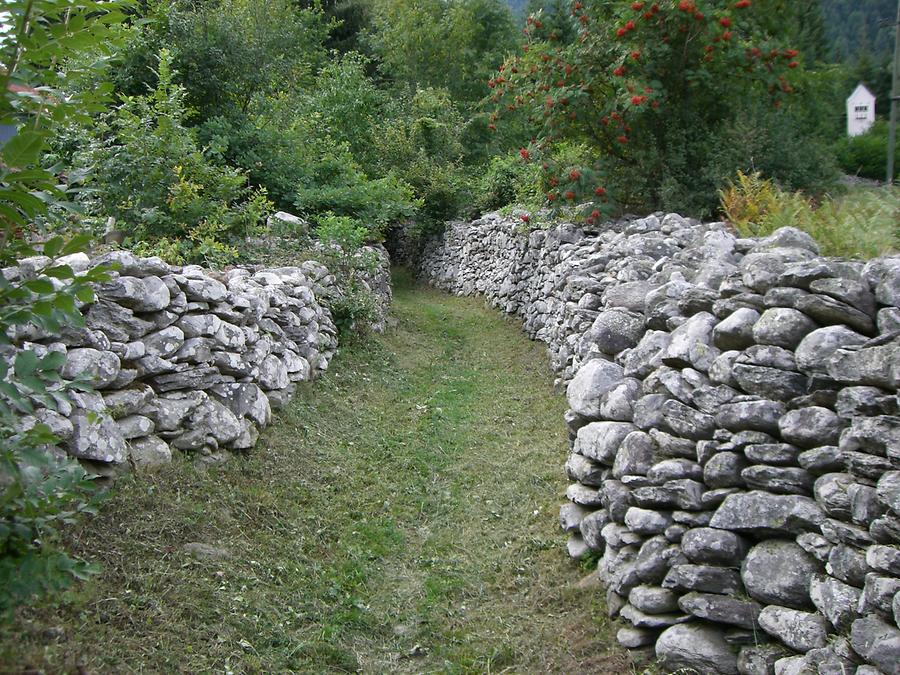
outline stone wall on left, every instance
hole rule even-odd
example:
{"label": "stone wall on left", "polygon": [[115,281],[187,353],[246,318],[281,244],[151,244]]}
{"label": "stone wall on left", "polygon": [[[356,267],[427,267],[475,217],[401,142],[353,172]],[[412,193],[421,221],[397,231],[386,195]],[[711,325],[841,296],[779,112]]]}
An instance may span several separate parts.
{"label": "stone wall on left", "polygon": [[[21,420],[25,429],[43,422],[63,441],[60,449],[81,461],[91,472],[106,476],[122,469],[147,469],[171,461],[173,451],[191,452],[201,464],[226,460],[229,453],[250,450],[272,417],[272,411],[287,404],[298,382],[313,380],[325,371],[338,346],[338,333],[325,300],[338,291],[335,279],[325,267],[315,262],[279,268],[238,267],[217,273],[197,266],[173,267],[158,258],[140,258],[124,250],[93,257],[78,253],[60,261],[79,273],[103,264],[114,267],[110,280],[96,286],[96,302],[83,307],[85,327],[69,327],[57,335],[47,335],[30,325],[11,336],[15,346],[2,356],[9,362],[16,349],[30,349],[41,355],[54,350],[68,355],[61,375],[68,380],[85,379],[93,390],[61,396],[55,411],[43,406]],[[385,311],[390,302],[389,263],[385,249],[376,247],[380,265],[367,281]],[[1,271],[11,281],[36,277],[52,261],[38,256]]]}

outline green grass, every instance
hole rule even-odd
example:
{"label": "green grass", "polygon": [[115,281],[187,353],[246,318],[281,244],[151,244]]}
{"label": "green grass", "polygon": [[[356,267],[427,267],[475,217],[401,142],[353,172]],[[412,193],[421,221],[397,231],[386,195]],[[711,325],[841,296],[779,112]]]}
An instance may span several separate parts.
{"label": "green grass", "polygon": [[[617,648],[598,592],[574,588],[586,570],[568,561],[556,514],[565,489],[565,399],[552,389],[544,349],[476,300],[454,298],[415,286],[401,273],[397,278],[393,324],[387,335],[360,340],[344,349],[324,379],[302,390],[250,455],[202,472],[184,459],[158,475],[121,480],[99,516],[70,534],[73,551],[102,564],[102,574],[61,597],[18,612],[13,623],[0,629],[0,663],[14,670],[38,668],[48,672],[361,672],[471,673],[494,672],[631,672],[630,658]],[[223,561],[196,561],[181,549],[188,542],[204,542],[228,549],[233,557]]]}
{"label": "green grass", "polygon": [[834,196],[825,196],[817,201],[802,194],[782,191],[773,182],[763,179],[757,174],[746,175],[739,172],[736,182],[720,193],[723,211],[741,236],[767,236],[781,227],[794,226],[808,233],[818,242],[823,255],[864,260],[900,251],[900,188],[890,186],[850,189]]}

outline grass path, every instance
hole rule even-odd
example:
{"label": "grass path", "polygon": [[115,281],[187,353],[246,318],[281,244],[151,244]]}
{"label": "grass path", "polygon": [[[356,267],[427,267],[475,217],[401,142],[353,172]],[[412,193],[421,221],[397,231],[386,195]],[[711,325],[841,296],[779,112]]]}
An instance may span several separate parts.
{"label": "grass path", "polygon": [[[631,671],[627,658],[617,651],[601,605],[573,586],[586,572],[568,561],[555,515],[566,485],[561,468],[565,458],[564,398],[552,389],[544,349],[476,300],[455,298],[413,285],[398,273],[393,326],[387,333],[346,347],[324,379],[301,391],[251,455],[203,472],[184,462],[152,477],[123,480],[99,517],[72,535],[75,550],[103,565],[102,575],[49,604],[26,610],[0,632],[0,664],[37,667],[49,672],[232,672],[599,673]],[[205,542],[232,552],[227,560],[194,560],[181,548],[188,542]]]}

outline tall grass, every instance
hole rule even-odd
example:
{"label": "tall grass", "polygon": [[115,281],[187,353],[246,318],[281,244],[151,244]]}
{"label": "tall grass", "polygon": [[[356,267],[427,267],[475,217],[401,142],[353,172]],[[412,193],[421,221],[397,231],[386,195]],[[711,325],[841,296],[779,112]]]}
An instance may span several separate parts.
{"label": "tall grass", "polygon": [[721,208],[726,217],[742,236],[765,236],[782,227],[792,226],[807,232],[817,240],[824,255],[860,259],[868,259],[900,250],[900,187],[869,188],[853,190],[844,195],[827,196],[817,201],[799,192],[786,192],[758,174],[744,174],[739,172],[736,179],[724,190],[720,191]]}

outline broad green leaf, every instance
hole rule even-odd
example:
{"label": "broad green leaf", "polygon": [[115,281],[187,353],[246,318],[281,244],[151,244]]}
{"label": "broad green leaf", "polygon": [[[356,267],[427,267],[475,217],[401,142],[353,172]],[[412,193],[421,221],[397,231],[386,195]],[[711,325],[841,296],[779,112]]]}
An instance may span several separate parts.
{"label": "broad green leaf", "polygon": [[34,131],[21,131],[8,141],[0,153],[6,166],[22,168],[38,163],[40,157],[40,153],[44,143],[44,134]]}

